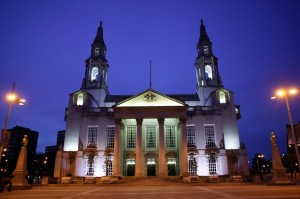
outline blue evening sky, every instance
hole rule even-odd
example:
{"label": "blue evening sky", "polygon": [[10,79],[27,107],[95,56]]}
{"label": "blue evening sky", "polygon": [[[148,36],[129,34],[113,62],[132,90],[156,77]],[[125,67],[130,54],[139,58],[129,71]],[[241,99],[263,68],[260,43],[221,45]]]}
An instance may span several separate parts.
{"label": "blue evening sky", "polygon": [[[107,58],[110,64],[109,77],[109,90],[111,94],[138,94],[149,87],[149,60],[152,60],[153,89],[166,94],[180,94],[195,93],[196,78],[194,64],[197,55],[196,46],[199,38],[200,18],[204,20],[208,34],[213,44],[213,52],[219,59],[219,70],[225,87],[235,93],[235,102],[241,106],[242,117],[239,121],[240,140],[246,144],[250,160],[255,152],[264,153],[271,159],[271,146],[269,135],[273,130],[277,136],[280,153],[286,152],[286,126],[289,122],[284,100],[269,100],[275,89],[281,86],[296,86],[300,89],[300,1],[294,0],[209,0],[121,0],[117,1],[93,0],[63,0],[59,1],[35,0],[2,0],[0,5],[0,126],[4,126],[8,105],[5,99],[6,93],[10,91],[14,81],[16,82],[16,93],[28,100],[24,107],[13,105],[8,128],[18,125],[40,132],[37,150],[43,152],[45,146],[55,144],[57,131],[65,129],[64,111],[68,103],[68,95],[80,88],[85,69],[85,60],[90,56],[90,46],[95,36],[100,20],[103,20],[104,36],[107,47]],[[290,99],[294,123],[300,122],[300,95]]]}

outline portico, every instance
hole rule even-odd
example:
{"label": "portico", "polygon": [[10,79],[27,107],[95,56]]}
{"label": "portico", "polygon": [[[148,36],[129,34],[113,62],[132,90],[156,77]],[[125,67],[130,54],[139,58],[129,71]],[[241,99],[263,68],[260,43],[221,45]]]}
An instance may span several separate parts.
{"label": "portico", "polygon": [[117,104],[113,107],[115,115],[114,162],[113,168],[114,176],[122,176],[133,175],[137,177],[146,176],[151,176],[188,175],[188,160],[185,121],[187,105],[172,98],[163,95],[151,89],[144,91],[144,92]]}

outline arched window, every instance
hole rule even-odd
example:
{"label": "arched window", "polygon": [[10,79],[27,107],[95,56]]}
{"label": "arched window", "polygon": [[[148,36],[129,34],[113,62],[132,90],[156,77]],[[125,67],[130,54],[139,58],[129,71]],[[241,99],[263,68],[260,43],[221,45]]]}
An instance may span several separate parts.
{"label": "arched window", "polygon": [[226,102],[226,96],[224,91],[220,91],[219,94],[219,100],[221,104],[225,104]]}
{"label": "arched window", "polygon": [[80,92],[77,96],[77,104],[78,106],[82,106],[83,104],[84,99],[84,95],[81,93]]}
{"label": "arched window", "polygon": [[91,77],[91,81],[97,81],[98,79],[98,69],[99,68],[96,67],[92,68]]}
{"label": "arched window", "polygon": [[206,67],[205,65],[205,69],[206,79],[212,79],[212,70],[211,66],[207,65]]}

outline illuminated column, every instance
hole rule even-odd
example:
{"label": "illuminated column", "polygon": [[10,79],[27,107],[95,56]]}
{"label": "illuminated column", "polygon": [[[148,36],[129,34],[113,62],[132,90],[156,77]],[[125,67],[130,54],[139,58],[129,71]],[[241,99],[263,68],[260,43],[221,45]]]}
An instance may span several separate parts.
{"label": "illuminated column", "polygon": [[116,119],[115,122],[115,127],[114,144],[114,152],[113,169],[113,175],[116,176],[120,176],[120,145],[119,141],[120,137],[120,131],[121,119]]}
{"label": "illuminated column", "polygon": [[142,164],[141,166],[142,160],[142,125],[143,119],[136,119],[137,125],[137,129],[136,146],[136,160],[135,165],[136,163],[135,170],[135,176],[139,177],[142,176]]}
{"label": "illuminated column", "polygon": [[181,137],[181,176],[188,176],[188,155],[187,144],[186,127],[186,119],[184,118],[180,118]]}
{"label": "illuminated column", "polygon": [[159,128],[159,176],[166,176],[166,167],[165,154],[165,150],[164,131],[164,118],[158,118]]}

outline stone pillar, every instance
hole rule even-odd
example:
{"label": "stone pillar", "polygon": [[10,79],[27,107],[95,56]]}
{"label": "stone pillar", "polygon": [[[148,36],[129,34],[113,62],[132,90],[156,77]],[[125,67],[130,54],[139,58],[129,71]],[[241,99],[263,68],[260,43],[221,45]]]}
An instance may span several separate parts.
{"label": "stone pillar", "polygon": [[115,122],[115,127],[114,144],[114,152],[113,157],[114,155],[113,164],[113,175],[116,176],[120,176],[120,131],[121,119],[116,119]]}
{"label": "stone pillar", "polygon": [[136,119],[137,124],[137,128],[136,145],[136,151],[135,172],[135,176],[139,177],[142,176],[142,125],[143,119]]}
{"label": "stone pillar", "polygon": [[27,169],[27,144],[28,142],[27,135],[24,135],[23,141],[23,145],[21,148],[18,159],[16,167],[14,171],[13,170],[13,175],[14,177],[12,179],[13,189],[30,189],[32,186],[28,184],[26,178],[28,174]]}
{"label": "stone pillar", "polygon": [[181,173],[180,175],[185,177],[189,175],[188,172],[188,155],[187,144],[186,127],[186,118],[180,118],[181,137],[181,166],[181,170],[180,168]]}
{"label": "stone pillar", "polygon": [[273,172],[271,183],[270,181],[270,185],[290,185],[295,184],[290,181],[286,175],[285,169],[283,166],[278,148],[276,142],[276,137],[273,131],[271,134],[272,150],[272,174]]}
{"label": "stone pillar", "polygon": [[83,151],[82,146],[80,146],[78,151],[77,153],[75,165],[76,165],[75,172],[75,176],[79,176],[81,177],[86,175],[84,173],[83,175],[82,169],[83,165],[82,167],[83,163]]}
{"label": "stone pillar", "polygon": [[165,135],[164,128],[164,118],[158,118],[159,128],[159,174],[157,174],[161,177],[163,177],[167,175],[166,170],[165,150],[165,140],[164,133]]}
{"label": "stone pillar", "polygon": [[60,144],[59,148],[56,153],[55,167],[54,170],[54,177],[58,178],[60,182],[61,179],[59,179],[63,176],[61,174],[63,165],[62,162],[63,154],[63,150],[61,145]]}

